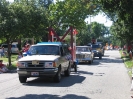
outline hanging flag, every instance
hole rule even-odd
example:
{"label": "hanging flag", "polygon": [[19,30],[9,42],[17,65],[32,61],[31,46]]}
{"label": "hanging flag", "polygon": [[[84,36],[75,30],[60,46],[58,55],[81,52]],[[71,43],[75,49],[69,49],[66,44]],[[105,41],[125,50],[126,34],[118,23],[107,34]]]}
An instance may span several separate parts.
{"label": "hanging flag", "polygon": [[73,35],[74,33],[75,35],[79,33],[78,32],[75,28],[73,31]]}
{"label": "hanging flag", "polygon": [[53,33],[54,32],[50,31],[50,35],[53,35]]}

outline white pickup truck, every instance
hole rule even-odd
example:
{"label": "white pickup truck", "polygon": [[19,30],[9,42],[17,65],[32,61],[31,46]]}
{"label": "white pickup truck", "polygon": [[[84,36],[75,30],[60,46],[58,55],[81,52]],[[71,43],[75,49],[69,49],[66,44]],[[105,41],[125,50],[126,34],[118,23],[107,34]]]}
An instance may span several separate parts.
{"label": "white pickup truck", "polygon": [[60,42],[44,42],[40,43],[35,44],[37,45],[32,45],[27,53],[30,54],[18,60],[17,65],[17,72],[19,77],[19,81],[22,83],[25,83],[28,77],[39,77],[48,76],[53,77],[54,81],[56,82],[60,82],[61,78],[61,75],[64,74],[65,76],[69,76],[70,75],[71,67],[71,55],[69,49],[68,51],[68,47]]}

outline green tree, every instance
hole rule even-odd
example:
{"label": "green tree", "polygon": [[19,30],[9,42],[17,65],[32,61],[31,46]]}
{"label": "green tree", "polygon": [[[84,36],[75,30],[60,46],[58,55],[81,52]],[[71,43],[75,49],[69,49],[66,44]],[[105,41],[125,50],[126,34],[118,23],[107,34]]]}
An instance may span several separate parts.
{"label": "green tree", "polygon": [[72,26],[78,29],[83,27],[84,25],[84,21],[88,16],[95,8],[92,7],[94,7],[92,2],[89,0],[69,0],[59,1],[57,0],[56,4],[51,4],[49,8],[49,15],[50,15],[48,19],[49,19],[50,25],[51,26],[56,29],[57,28],[61,26],[63,28],[61,29],[65,29],[69,27],[67,26]]}
{"label": "green tree", "polygon": [[2,0],[0,3],[0,22],[0,38],[3,39],[3,38],[5,39],[7,44],[9,45],[8,48],[9,49],[8,52],[9,65],[11,65],[11,60],[10,55],[11,57],[10,50],[10,43],[16,39],[21,38],[33,37],[37,38],[41,37],[46,34],[46,27],[48,26],[47,19],[45,16],[46,15],[46,11],[45,8],[38,5],[37,7],[36,4],[36,0],[26,1],[28,0],[22,0],[16,1],[10,4],[10,3],[5,0]]}
{"label": "green tree", "polygon": [[132,34],[133,28],[132,29],[133,23],[133,19],[132,14],[133,14],[132,10],[133,6],[133,1],[131,0],[126,1],[128,0],[99,0],[97,1],[101,4],[102,8],[103,11],[108,14],[108,15],[112,20],[114,23],[113,31],[116,37],[117,34],[118,39],[123,41],[123,39],[128,43],[130,43],[132,41],[131,37],[133,37],[133,32]]}
{"label": "green tree", "polygon": [[77,42],[78,43],[81,45],[87,45],[87,44],[92,42],[90,41],[94,38],[100,40],[102,42],[106,41],[105,40],[105,35],[109,34],[109,28],[105,26],[102,24],[100,24],[96,22],[92,22],[92,23],[85,26],[84,28],[80,29],[78,34],[77,35],[77,39],[78,37]]}

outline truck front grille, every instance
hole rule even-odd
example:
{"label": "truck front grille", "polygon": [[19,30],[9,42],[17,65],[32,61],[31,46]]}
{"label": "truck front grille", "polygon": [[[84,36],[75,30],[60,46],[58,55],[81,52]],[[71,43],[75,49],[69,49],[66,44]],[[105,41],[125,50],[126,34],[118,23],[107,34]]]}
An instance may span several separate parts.
{"label": "truck front grille", "polygon": [[84,54],[76,54],[76,58],[78,59],[82,59],[86,57],[85,56]]}
{"label": "truck front grille", "polygon": [[41,62],[37,65],[32,65],[32,62],[28,62],[27,65],[27,67],[44,67],[44,62]]}

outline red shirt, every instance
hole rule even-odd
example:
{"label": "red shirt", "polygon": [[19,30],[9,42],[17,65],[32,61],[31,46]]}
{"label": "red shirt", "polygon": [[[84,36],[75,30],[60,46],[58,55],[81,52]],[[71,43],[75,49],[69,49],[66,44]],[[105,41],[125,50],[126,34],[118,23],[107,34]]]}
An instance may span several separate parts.
{"label": "red shirt", "polygon": [[4,65],[5,64],[0,64],[0,68],[2,68]]}
{"label": "red shirt", "polygon": [[25,47],[23,51],[24,52],[26,52],[30,49],[26,47]]}
{"label": "red shirt", "polygon": [[128,46],[128,50],[131,50],[131,46]]}

